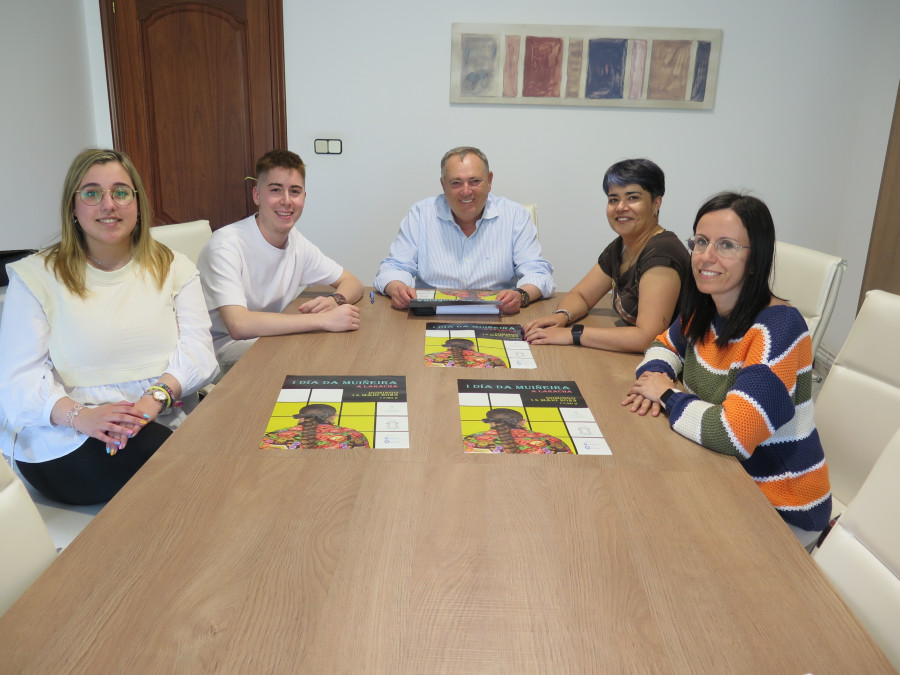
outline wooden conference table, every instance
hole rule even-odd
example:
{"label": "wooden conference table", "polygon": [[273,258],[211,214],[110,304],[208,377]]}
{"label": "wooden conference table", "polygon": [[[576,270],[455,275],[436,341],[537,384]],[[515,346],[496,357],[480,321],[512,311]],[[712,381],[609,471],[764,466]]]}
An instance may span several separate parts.
{"label": "wooden conference table", "polygon": [[[386,298],[364,295],[359,332],[264,338],[245,356],[159,451],[0,621],[0,672],[181,672],[402,673],[864,673],[893,672],[890,665],[736,461],[707,451],[670,431],[665,419],[638,418],[619,405],[640,357],[572,347],[533,347],[539,369],[506,371],[423,367],[424,329],[430,319],[392,310]],[[288,375],[405,375],[409,397],[411,448],[390,450],[262,451],[257,447],[284,378]],[[609,456],[464,454],[461,450],[456,384],[458,378],[576,380],[613,452]],[[537,303],[517,317],[478,317],[481,322],[520,323],[556,308],[554,301]],[[609,307],[594,311],[585,324],[612,325]]]}

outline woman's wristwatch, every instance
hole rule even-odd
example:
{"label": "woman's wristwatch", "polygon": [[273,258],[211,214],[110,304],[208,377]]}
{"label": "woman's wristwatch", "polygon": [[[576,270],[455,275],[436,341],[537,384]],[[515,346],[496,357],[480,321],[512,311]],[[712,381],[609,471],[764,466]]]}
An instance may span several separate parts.
{"label": "woman's wristwatch", "polygon": [[667,403],[670,397],[675,393],[675,389],[670,388],[665,391],[660,397],[660,403],[663,409],[663,410],[667,411]]}
{"label": "woman's wristwatch", "polygon": [[584,328],[584,324],[574,324],[571,328],[571,332],[574,346],[581,346],[581,339]]}
{"label": "woman's wristwatch", "polygon": [[158,381],[157,383],[148,387],[144,394],[151,397],[155,401],[161,404],[161,412],[165,411],[175,403],[173,390],[168,386]]}

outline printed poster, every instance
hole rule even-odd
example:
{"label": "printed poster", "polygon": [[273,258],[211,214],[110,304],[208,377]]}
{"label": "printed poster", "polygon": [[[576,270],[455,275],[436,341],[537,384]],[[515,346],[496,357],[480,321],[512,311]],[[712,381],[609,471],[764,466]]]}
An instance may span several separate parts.
{"label": "printed poster", "polygon": [[426,327],[425,340],[425,365],[429,367],[506,368],[533,369],[537,367],[530,346],[524,339],[524,332],[522,326],[510,324],[444,323],[428,323]]}
{"label": "printed poster", "polygon": [[499,314],[499,306],[497,302],[498,291],[478,290],[416,289],[416,299],[410,301],[410,308],[413,313],[418,315],[453,314]]}
{"label": "printed poster", "polygon": [[455,303],[472,304],[496,304],[497,298],[499,291],[470,289],[466,290],[438,289],[416,289],[416,300],[423,304],[429,303],[432,304]]}
{"label": "printed poster", "polygon": [[264,450],[269,449],[299,450],[317,448],[323,449],[362,448],[409,448],[409,432],[406,384],[404,376],[305,376],[289,375],[285,379],[259,447]]}
{"label": "printed poster", "polygon": [[560,381],[470,380],[458,380],[458,393],[464,452],[531,454],[554,454],[559,453],[609,455],[611,451],[574,381]]}

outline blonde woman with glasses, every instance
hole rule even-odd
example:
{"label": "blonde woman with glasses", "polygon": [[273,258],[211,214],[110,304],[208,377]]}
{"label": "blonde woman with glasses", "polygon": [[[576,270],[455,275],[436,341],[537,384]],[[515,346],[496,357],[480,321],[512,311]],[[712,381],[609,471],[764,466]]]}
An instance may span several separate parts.
{"label": "blonde woman with glasses", "polygon": [[25,479],[49,498],[72,505],[108,502],[166,439],[197,397],[191,394],[211,380],[217,370],[210,334],[210,323],[197,273],[191,261],[150,238],[150,205],[136,169],[125,154],[111,150],[88,149],[77,155],[66,176],[61,203],[61,238],[57,244],[8,266],[10,281],[0,327],[0,429],[5,429],[4,449],[12,448],[12,457]]}

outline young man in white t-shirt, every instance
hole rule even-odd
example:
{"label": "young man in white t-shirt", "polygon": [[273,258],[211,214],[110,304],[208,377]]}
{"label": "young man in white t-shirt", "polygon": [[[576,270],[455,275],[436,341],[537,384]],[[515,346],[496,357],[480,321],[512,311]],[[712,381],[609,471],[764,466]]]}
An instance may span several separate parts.
{"label": "young man in white t-shirt", "polygon": [[[299,156],[287,150],[273,150],[262,156],[256,163],[257,182],[252,194],[259,213],[215,231],[199,256],[198,267],[212,323],[212,338],[223,374],[244,354],[258,337],[316,331],[342,332],[358,329],[360,313],[355,304],[362,296],[363,286],[359,279],[324,254],[293,227],[302,214],[305,201],[305,166]],[[318,297],[301,305],[296,313],[281,313],[297,296],[305,285],[329,285],[336,290],[331,295]]]}

